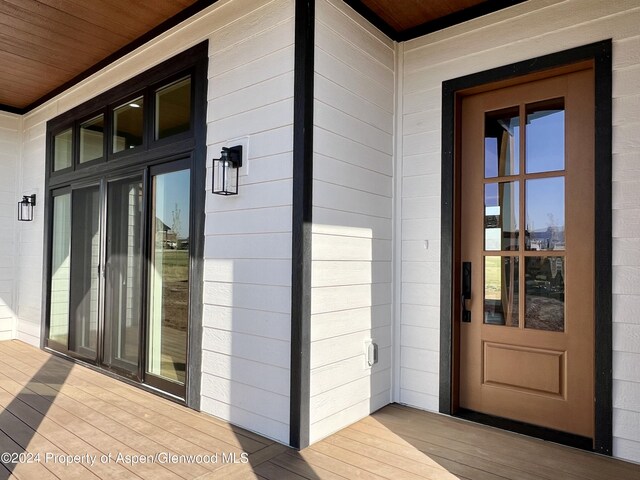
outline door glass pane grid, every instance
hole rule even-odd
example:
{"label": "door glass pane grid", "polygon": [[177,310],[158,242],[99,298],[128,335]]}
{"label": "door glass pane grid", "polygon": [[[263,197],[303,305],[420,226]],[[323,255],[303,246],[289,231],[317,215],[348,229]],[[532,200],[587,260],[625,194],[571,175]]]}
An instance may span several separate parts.
{"label": "door glass pane grid", "polygon": [[[564,331],[565,222],[564,135],[564,99],[553,99],[485,114],[484,150],[485,154],[484,205],[484,263],[483,267],[484,297],[484,323],[559,332]],[[524,285],[525,295],[520,303],[519,285]],[[520,225],[524,226],[524,234],[520,235]]]}
{"label": "door glass pane grid", "polygon": [[564,176],[530,179],[525,182],[526,197],[525,201],[526,209],[526,226],[525,249],[536,251],[560,251],[565,250],[565,181]]}
{"label": "door glass pane grid", "polygon": [[525,261],[525,328],[558,332],[564,331],[565,304],[565,283],[566,259],[562,256],[526,256]]}
{"label": "door glass pane grid", "polygon": [[520,260],[518,256],[484,256],[483,276],[484,282],[484,323],[487,324],[514,327],[519,327],[519,291],[520,275],[519,270]]}
{"label": "door glass pane grid", "polygon": [[561,171],[565,169],[565,123],[564,98],[558,98],[526,105],[526,125],[525,132],[527,141],[525,145],[526,167],[525,171],[529,174],[534,173]]}
{"label": "door glass pane grid", "polygon": [[488,183],[484,185],[484,242],[486,251],[519,251],[520,198],[519,191],[519,181],[514,182],[502,182]]}
{"label": "door glass pane grid", "polygon": [[519,108],[515,106],[510,108],[492,112],[486,112],[485,117],[484,146],[485,178],[491,178],[518,175],[520,170],[520,127]]}

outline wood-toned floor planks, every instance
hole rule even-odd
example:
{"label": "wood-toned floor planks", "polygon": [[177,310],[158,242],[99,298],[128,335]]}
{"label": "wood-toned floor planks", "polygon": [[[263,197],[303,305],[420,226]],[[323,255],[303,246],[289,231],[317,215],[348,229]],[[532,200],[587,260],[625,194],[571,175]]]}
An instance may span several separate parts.
{"label": "wood-toned floor planks", "polygon": [[0,452],[70,455],[148,455],[165,452],[183,455],[235,453],[238,458],[243,451],[249,454],[249,463],[150,463],[134,465],[112,461],[66,465],[44,461],[26,464],[0,463],[0,479],[88,479],[309,480],[371,479],[490,480],[611,480],[640,479],[640,466],[456,419],[396,405],[390,405],[357,423],[299,452],[205,414],[199,413],[89,369],[53,356],[17,341],[0,342]]}

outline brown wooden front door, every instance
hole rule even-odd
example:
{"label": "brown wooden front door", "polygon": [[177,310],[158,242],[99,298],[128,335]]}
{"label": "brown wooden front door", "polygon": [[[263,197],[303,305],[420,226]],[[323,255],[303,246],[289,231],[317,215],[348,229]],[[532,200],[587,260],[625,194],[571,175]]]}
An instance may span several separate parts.
{"label": "brown wooden front door", "polygon": [[462,408],[592,438],[594,434],[594,146],[594,106],[593,69],[586,69],[470,95],[461,99],[460,148],[460,267],[471,266],[470,285],[466,286],[462,274],[460,296],[469,296],[459,308],[460,328],[459,404]]}

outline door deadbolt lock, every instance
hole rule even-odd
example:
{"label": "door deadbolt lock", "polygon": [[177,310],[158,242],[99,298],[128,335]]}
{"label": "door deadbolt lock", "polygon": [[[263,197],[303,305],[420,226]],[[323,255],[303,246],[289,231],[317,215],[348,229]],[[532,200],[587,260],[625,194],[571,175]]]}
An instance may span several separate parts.
{"label": "door deadbolt lock", "polygon": [[471,322],[471,311],[467,309],[467,300],[471,300],[471,262],[462,262],[462,292],[461,296],[462,310],[462,316],[461,321],[466,323]]}

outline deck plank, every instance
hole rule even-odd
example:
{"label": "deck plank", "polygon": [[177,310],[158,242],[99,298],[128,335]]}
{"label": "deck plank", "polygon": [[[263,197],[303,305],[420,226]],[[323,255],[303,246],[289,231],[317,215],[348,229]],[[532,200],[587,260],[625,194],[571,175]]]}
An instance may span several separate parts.
{"label": "deck plank", "polygon": [[290,470],[284,468],[269,461],[261,464],[254,468],[254,472],[263,477],[269,480],[308,480],[310,477],[304,477]]}
{"label": "deck plank", "polygon": [[198,453],[249,453],[249,463],[198,464],[194,463],[129,465],[116,463],[65,466],[52,464],[0,465],[0,479],[111,479],[286,480],[403,479],[456,480],[611,480],[640,479],[640,465],[609,458],[453,418],[397,405],[390,405],[300,452],[205,414],[200,413],[87,368],[56,357],[17,341],[0,342],[0,451],[103,455],[118,452],[131,455],[149,455],[164,451],[194,455]]}
{"label": "deck plank", "polygon": [[314,480],[320,478],[324,480],[348,480],[348,478],[334,473],[320,467],[310,465],[300,458],[293,455],[283,454],[273,458],[270,462],[304,477],[305,479]]}
{"label": "deck plank", "polygon": [[313,468],[324,469],[332,473],[337,474],[349,479],[372,480],[380,480],[385,478],[376,474],[360,468],[359,468],[341,460],[333,457],[329,454],[322,453],[311,448],[308,448],[299,452],[289,454],[303,460]]}
{"label": "deck plank", "polygon": [[[638,466],[627,462],[556,444],[459,419],[423,412],[397,405],[392,405],[368,417],[365,422],[380,421],[386,428],[397,429],[416,439],[424,438],[425,430],[436,437],[459,441],[496,458],[500,458],[511,465],[520,466],[522,470],[528,470],[539,475],[539,467],[547,467],[555,472],[555,479],[560,471],[564,478],[576,477],[594,480],[605,478],[624,478],[629,475],[639,475]],[[532,470],[532,461],[535,466]]]}
{"label": "deck plank", "polygon": [[[106,389],[110,392],[109,399],[120,403],[124,401],[135,404],[139,407],[143,407],[149,414],[153,412],[165,418],[170,418],[181,425],[187,427],[191,432],[195,429],[211,437],[216,440],[220,440],[250,453],[275,442],[238,427],[233,426],[223,421],[208,415],[204,415],[165,399],[155,396],[106,376],[97,375],[89,369],[73,369],[70,375],[74,378],[85,380],[85,386],[92,385],[101,391]],[[41,355],[39,359],[34,359],[30,356],[23,356],[21,360],[36,368],[52,357],[45,352],[37,351]],[[23,345],[21,351],[19,346],[11,345],[11,347],[23,354],[28,346]],[[66,361],[59,359],[55,359],[61,364]]]}
{"label": "deck plank", "polygon": [[[169,445],[163,445],[144,435],[143,429],[139,424],[129,425],[119,422],[81,402],[70,392],[70,388],[66,383],[68,379],[57,385],[59,377],[53,375],[50,379],[46,378],[28,388],[30,392],[53,398],[52,405],[58,406],[65,410],[72,415],[80,417],[103,432],[114,438],[120,438],[124,444],[131,448],[126,454],[135,456],[146,455],[156,455],[171,449]],[[206,473],[206,469],[196,464],[175,465],[167,462],[164,466],[178,476],[187,479]],[[19,363],[5,358],[1,360],[6,363],[12,362],[12,366],[23,373],[27,373]]]}
{"label": "deck plank", "polygon": [[[92,448],[104,454],[119,452],[129,456],[144,453],[135,450],[120,441],[115,437],[107,434],[92,424],[89,418],[83,417],[62,408],[53,402],[24,387],[21,392],[15,393],[17,401],[13,401],[5,409],[19,413],[22,404],[36,412],[35,416],[32,412],[23,410],[26,424],[35,419],[37,414],[41,415],[42,421],[37,428],[47,428],[50,421],[52,430],[64,429],[82,438]],[[151,480],[176,478],[177,477],[161,465],[153,464],[139,465],[135,470],[135,475],[133,471],[129,472],[128,478],[136,475]],[[6,383],[6,378],[0,383],[6,391]],[[86,453],[88,449],[83,448],[79,454]]]}
{"label": "deck plank", "polygon": [[[557,480],[557,471],[548,472],[543,466],[535,473],[529,473],[525,464],[524,469],[520,463],[501,459],[501,453],[494,451],[494,455],[485,453],[485,446],[471,446],[461,442],[440,437],[430,430],[428,436],[417,437],[405,434],[400,429],[397,433],[403,433],[402,437],[381,425],[372,424],[365,420],[338,433],[347,437],[361,440],[363,435],[371,439],[387,442],[384,448],[393,449],[394,442],[400,441],[399,448],[408,451],[414,450],[442,465],[446,464],[448,470],[457,475],[469,474],[470,471],[480,475],[479,471],[487,472],[505,478],[513,480],[538,480],[542,479]],[[567,475],[564,480],[577,480],[581,477],[572,475]]]}

